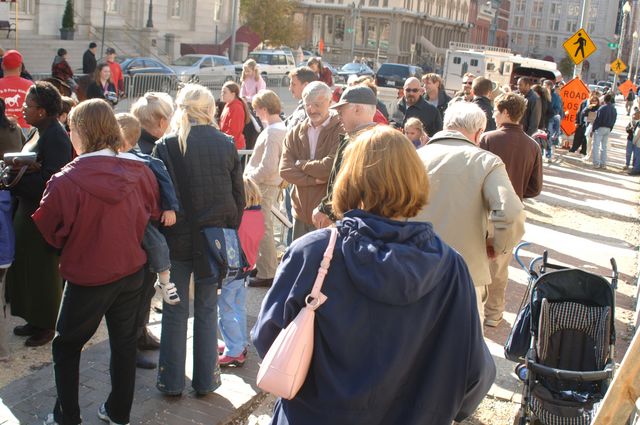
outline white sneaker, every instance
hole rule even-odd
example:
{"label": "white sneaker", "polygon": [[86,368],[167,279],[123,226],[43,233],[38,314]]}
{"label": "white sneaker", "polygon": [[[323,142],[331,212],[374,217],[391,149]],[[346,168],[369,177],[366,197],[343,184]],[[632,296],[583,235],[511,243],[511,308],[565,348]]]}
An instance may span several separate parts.
{"label": "white sneaker", "polygon": [[43,423],[43,425],[57,425],[59,424],[55,421],[53,413],[49,413]]}
{"label": "white sneaker", "polygon": [[157,291],[162,295],[164,302],[170,305],[174,305],[180,303],[180,298],[178,294],[177,295],[177,290],[174,283],[169,282],[169,283],[164,284],[158,281],[154,285]]}
{"label": "white sneaker", "polygon": [[108,415],[106,411],[105,403],[104,403],[100,405],[100,406],[97,413],[98,417],[102,420],[109,423],[111,425],[130,425],[129,423],[125,424],[116,424],[118,423],[112,421]]}

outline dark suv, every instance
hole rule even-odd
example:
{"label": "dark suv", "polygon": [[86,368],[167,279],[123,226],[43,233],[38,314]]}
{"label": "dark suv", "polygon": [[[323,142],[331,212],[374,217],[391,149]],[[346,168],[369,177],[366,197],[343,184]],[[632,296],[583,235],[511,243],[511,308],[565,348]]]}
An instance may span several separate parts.
{"label": "dark suv", "polygon": [[406,79],[410,77],[415,77],[420,79],[423,74],[423,70],[418,66],[390,63],[386,63],[381,65],[376,74],[376,86],[381,87],[402,88]]}

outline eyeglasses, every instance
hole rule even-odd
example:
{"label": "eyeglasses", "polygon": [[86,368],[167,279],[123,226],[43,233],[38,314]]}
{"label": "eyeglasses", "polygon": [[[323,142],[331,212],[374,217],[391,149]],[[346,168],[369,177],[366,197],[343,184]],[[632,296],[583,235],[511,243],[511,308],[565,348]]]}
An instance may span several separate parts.
{"label": "eyeglasses", "polygon": [[472,81],[467,81],[462,84],[466,85],[472,85]]}
{"label": "eyeglasses", "polygon": [[416,93],[420,92],[420,89],[418,88],[408,88],[404,89],[405,92],[410,93]]}

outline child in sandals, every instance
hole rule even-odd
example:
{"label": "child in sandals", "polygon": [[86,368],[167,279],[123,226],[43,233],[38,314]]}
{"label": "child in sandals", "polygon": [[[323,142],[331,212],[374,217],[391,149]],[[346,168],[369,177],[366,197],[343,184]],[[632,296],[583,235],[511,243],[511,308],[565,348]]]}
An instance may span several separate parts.
{"label": "child in sandals", "polygon": [[[160,220],[161,224],[168,227],[176,223],[176,212],[179,206],[176,193],[167,170],[162,161],[149,155],[145,155],[135,148],[141,133],[141,127],[137,118],[130,113],[118,113],[116,118],[123,134],[124,145],[122,151],[135,155],[145,160],[159,183],[162,214]],[[158,280],[155,284],[156,290],[162,294],[163,299],[167,304],[174,305],[181,302],[174,284],[170,282],[170,266],[169,249],[165,238],[153,223],[149,222],[146,227],[143,239],[143,247],[147,254],[149,271],[158,274]]]}

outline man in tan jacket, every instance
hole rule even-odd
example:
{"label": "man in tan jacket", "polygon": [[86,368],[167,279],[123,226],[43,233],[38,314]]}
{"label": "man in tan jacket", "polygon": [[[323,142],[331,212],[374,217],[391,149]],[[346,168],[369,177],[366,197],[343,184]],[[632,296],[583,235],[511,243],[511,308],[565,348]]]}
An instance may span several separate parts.
{"label": "man in tan jacket", "polygon": [[312,212],[326,194],[327,183],[341,135],[345,133],[337,115],[330,112],[330,107],[332,96],[332,91],[326,84],[317,81],[308,84],[302,94],[304,106],[308,116],[305,120],[291,129],[285,137],[279,171],[282,178],[294,186],[291,194],[293,207],[294,225],[293,236],[294,240],[315,229],[312,219]]}
{"label": "man in tan jacket", "polygon": [[430,183],[430,201],[415,219],[431,222],[436,232],[447,243],[458,251],[465,259],[474,283],[480,319],[484,322],[484,303],[488,295],[487,287],[491,282],[489,260],[499,254],[508,253],[523,236],[525,216],[523,205],[513,188],[503,162],[498,156],[479,148],[477,144],[486,124],[486,116],[478,106],[471,103],[459,102],[452,105],[446,110],[444,118],[444,130],[436,134],[418,153],[428,172]]}

